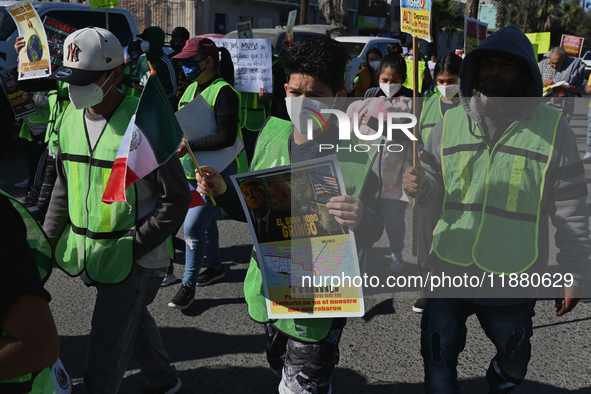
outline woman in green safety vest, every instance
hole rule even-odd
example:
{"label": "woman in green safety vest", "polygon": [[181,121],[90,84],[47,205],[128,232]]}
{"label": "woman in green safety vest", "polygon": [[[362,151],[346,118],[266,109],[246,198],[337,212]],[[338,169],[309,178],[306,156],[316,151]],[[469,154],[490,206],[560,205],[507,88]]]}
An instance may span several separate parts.
{"label": "woman in green safety vest", "polygon": [[[232,86],[234,82],[234,66],[227,48],[218,48],[209,38],[198,37],[187,41],[181,53],[173,57],[173,60],[181,61],[182,70],[190,81],[194,81],[186,90],[179,104],[179,109],[199,96],[212,107],[218,132],[199,140],[188,142],[192,151],[216,151],[232,146],[240,135],[240,110],[241,102],[240,95]],[[185,272],[181,287],[168,306],[182,310],[188,308],[194,300],[196,285],[204,286],[221,279],[225,276],[221,260],[216,215],[219,209],[208,199],[204,205],[191,208],[187,214],[184,224],[184,236],[186,243]],[[178,151],[189,182],[196,188],[194,168],[184,141]],[[235,174],[246,166],[246,157],[243,151],[237,160],[232,161],[224,171],[226,175]],[[207,255],[207,268],[199,274],[204,255]]]}
{"label": "woman in green safety vest", "polygon": [[3,224],[0,228],[0,267],[3,273],[0,279],[0,393],[68,394],[72,392],[72,384],[59,359],[59,339],[48,303],[51,298],[43,286],[49,275],[51,268],[52,249],[48,240],[39,226],[23,206],[14,199],[0,190],[0,216],[3,220]]}
{"label": "woman in green safety vest", "polygon": [[[425,99],[419,123],[419,129],[422,142],[419,146],[419,155],[422,151],[422,148],[426,142],[433,127],[442,120],[447,111],[458,106],[460,102],[459,95],[459,73],[462,58],[454,53],[450,52],[442,56],[435,65],[434,72],[434,79],[437,85],[434,94],[430,97]],[[418,265],[419,273],[423,276],[427,275],[425,264],[430,251],[433,238],[433,232],[441,215],[442,197],[440,201],[419,209],[418,259]],[[426,302],[425,294],[423,290],[420,297],[413,306],[413,312],[422,313]]]}

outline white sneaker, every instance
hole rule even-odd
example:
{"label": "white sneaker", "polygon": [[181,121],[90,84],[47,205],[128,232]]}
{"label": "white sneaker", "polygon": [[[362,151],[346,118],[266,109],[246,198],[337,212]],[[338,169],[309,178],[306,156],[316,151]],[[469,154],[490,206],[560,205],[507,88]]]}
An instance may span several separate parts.
{"label": "white sneaker", "polygon": [[390,265],[390,270],[395,273],[398,273],[403,271],[404,267],[404,261],[401,253],[393,253],[391,254],[392,262]]}
{"label": "white sneaker", "polygon": [[15,184],[13,185],[17,188],[27,188],[29,180],[29,178],[27,178],[21,182]]}
{"label": "white sneaker", "polygon": [[591,153],[589,152],[585,153],[585,154],[582,160],[582,161],[587,163],[591,162]]}

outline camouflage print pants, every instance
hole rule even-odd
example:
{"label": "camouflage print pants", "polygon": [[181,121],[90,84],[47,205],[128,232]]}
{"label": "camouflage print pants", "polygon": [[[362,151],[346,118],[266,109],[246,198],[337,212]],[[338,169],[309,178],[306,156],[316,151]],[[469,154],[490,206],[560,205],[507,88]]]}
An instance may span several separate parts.
{"label": "camouflage print pants", "polygon": [[268,363],[277,376],[281,376],[281,381],[279,387],[279,394],[331,394],[331,376],[334,369],[339,360],[339,342],[342,332],[342,328],[332,329],[322,341],[313,343],[297,341],[289,337],[278,330],[270,323],[265,323],[265,329],[268,340],[266,348]]}

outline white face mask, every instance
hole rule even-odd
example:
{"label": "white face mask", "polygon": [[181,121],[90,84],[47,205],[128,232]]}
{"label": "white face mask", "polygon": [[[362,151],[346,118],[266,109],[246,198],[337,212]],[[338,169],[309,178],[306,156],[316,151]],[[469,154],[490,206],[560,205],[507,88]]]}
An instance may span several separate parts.
{"label": "white face mask", "polygon": [[[330,107],[322,101],[303,97],[286,97],[286,103],[287,111],[291,121],[300,134],[310,136],[312,131],[320,129],[324,129],[325,131],[328,126],[328,120],[331,114],[321,114],[321,109],[332,109],[336,102],[337,96],[335,96],[332,106]],[[311,131],[308,125],[311,124]]]}
{"label": "white face mask", "polygon": [[402,85],[401,83],[393,84],[380,83],[380,87],[381,89],[388,98],[390,98],[401,90]]}
{"label": "white face mask", "polygon": [[373,61],[369,63],[370,67],[371,67],[375,70],[377,70],[379,66],[380,62],[381,61]]}
{"label": "white face mask", "polygon": [[149,41],[142,40],[140,43],[141,50],[145,53],[149,52]]}
{"label": "white face mask", "polygon": [[94,83],[84,86],[77,86],[69,84],[69,97],[72,104],[76,110],[91,107],[101,103],[103,99],[109,92],[113,86],[113,85],[103,94],[102,88],[111,77],[112,73],[111,74],[100,87]]}
{"label": "white face mask", "polygon": [[459,91],[459,84],[453,84],[451,85],[445,85],[447,86],[441,85],[437,85],[437,88],[444,98],[450,99],[456,95]]}

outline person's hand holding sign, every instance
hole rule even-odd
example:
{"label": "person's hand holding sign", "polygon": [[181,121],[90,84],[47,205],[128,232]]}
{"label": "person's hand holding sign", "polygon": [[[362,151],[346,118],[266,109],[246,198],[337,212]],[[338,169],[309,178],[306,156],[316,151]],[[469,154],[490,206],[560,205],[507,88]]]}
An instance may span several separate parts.
{"label": "person's hand holding sign", "polygon": [[24,46],[25,48],[26,43],[24,37],[22,36],[20,36],[16,38],[16,41],[14,46],[15,50],[17,53],[17,55]]}
{"label": "person's hand holding sign", "polygon": [[205,166],[200,166],[200,169],[203,175],[203,178],[197,169],[195,170],[197,183],[200,192],[210,197],[218,197],[224,194],[227,189],[227,185],[225,181],[217,170],[211,167]]}
{"label": "person's hand holding sign", "polygon": [[342,196],[332,197],[326,206],[329,210],[329,214],[335,215],[335,220],[340,224],[354,229],[360,225],[364,212],[364,206],[360,199],[346,195]]}

